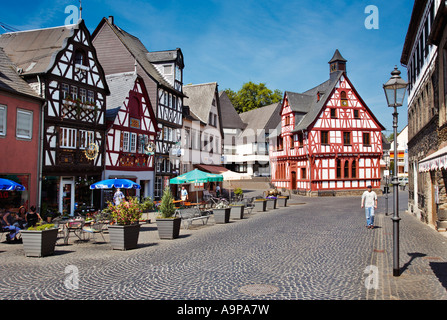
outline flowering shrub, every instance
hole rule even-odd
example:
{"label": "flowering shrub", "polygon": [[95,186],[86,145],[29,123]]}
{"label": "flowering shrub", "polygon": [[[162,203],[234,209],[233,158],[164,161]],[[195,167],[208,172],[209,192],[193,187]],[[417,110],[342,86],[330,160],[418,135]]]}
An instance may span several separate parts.
{"label": "flowering shrub", "polygon": [[135,196],[128,201],[122,201],[119,205],[114,205],[111,203],[109,203],[108,208],[110,211],[112,219],[119,225],[129,225],[139,221],[142,215],[141,208],[138,200]]}

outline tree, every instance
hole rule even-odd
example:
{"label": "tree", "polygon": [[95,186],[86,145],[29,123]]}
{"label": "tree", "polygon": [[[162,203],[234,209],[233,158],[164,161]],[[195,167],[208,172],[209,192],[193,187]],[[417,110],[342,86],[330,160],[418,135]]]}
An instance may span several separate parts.
{"label": "tree", "polygon": [[242,87],[237,93],[230,89],[225,90],[230,100],[238,113],[249,111],[255,109],[278,102],[282,100],[283,95],[281,91],[277,89],[273,91],[266,87],[265,83],[256,84],[252,82],[244,83]]}

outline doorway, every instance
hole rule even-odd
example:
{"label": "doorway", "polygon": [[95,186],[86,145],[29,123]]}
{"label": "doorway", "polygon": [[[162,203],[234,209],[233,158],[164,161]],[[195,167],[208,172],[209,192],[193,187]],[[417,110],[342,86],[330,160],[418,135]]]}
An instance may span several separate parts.
{"label": "doorway", "polygon": [[59,211],[63,214],[67,213],[71,216],[75,215],[74,214],[75,200],[75,190],[74,177],[61,177],[60,181],[59,196]]}
{"label": "doorway", "polygon": [[296,190],[297,188],[297,180],[296,171],[292,171],[291,174],[291,190]]}

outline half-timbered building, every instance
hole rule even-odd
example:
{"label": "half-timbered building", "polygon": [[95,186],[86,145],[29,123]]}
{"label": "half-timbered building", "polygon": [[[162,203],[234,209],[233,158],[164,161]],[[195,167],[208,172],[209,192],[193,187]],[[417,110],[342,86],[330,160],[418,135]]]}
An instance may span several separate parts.
{"label": "half-timbered building", "polygon": [[105,119],[106,97],[109,93],[104,74],[91,41],[91,36],[82,19],[77,24],[51,28],[1,34],[0,45],[16,66],[18,72],[45,100],[43,115],[42,195],[42,205],[55,211],[73,214],[76,207],[99,205],[99,198],[94,199],[89,188],[90,183],[100,180],[104,164]]}
{"label": "half-timbered building", "polygon": [[136,195],[142,197],[153,197],[154,175],[154,162],[155,140],[158,128],[156,119],[143,79],[134,72],[128,73],[113,74],[106,77],[111,94],[107,99],[107,109],[106,113],[107,131],[104,179],[122,178],[132,180],[141,186],[141,190],[125,190],[130,195]]}
{"label": "half-timbered building", "polygon": [[183,97],[182,88],[184,60],[180,49],[156,52],[149,52],[141,41],[136,37],[128,33],[116,25],[112,16],[101,20],[92,35],[94,44],[101,63],[107,75],[111,74],[136,71],[143,79],[153,108],[157,118],[159,130],[156,140],[156,148],[155,165],[156,173],[154,191],[154,197],[157,199],[161,197],[163,188],[169,184],[169,179],[178,174],[180,167],[180,161],[178,156],[180,149],[180,133],[182,126],[182,119]]}
{"label": "half-timbered building", "polygon": [[330,68],[330,79],[319,85],[303,93],[285,92],[281,110],[281,122],[277,128],[277,134],[271,134],[270,153],[272,176],[272,181],[275,187],[289,189],[311,195],[315,195],[322,191],[338,192],[344,190],[352,190],[365,189],[367,185],[371,185],[375,188],[380,188],[380,160],[382,156],[382,137],[381,132],[384,128],[375,117],[357,92],[347,76],[346,67],[346,62],[337,49],[333,57],[329,62]]}

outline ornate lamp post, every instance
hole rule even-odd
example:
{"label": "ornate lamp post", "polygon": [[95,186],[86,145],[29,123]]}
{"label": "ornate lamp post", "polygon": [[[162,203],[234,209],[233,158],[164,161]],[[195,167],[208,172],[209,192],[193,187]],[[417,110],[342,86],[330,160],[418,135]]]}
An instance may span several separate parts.
{"label": "ornate lamp post", "polygon": [[398,189],[398,169],[397,146],[396,140],[397,138],[398,116],[397,107],[402,107],[408,83],[400,77],[401,72],[397,69],[397,65],[391,73],[391,77],[386,84],[383,85],[387,101],[388,106],[394,108],[393,118],[394,140],[395,140],[394,147],[394,163],[392,183],[393,185],[393,198],[394,210],[392,219],[393,223],[393,276],[400,276],[399,259],[399,222],[402,218],[399,218]]}

